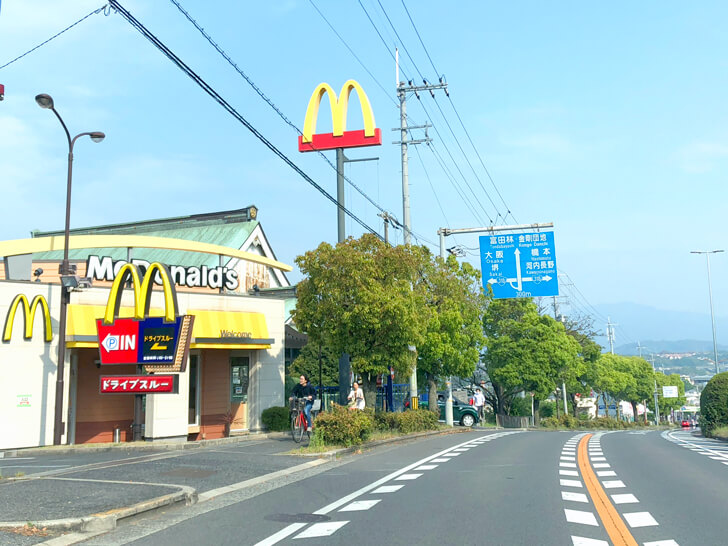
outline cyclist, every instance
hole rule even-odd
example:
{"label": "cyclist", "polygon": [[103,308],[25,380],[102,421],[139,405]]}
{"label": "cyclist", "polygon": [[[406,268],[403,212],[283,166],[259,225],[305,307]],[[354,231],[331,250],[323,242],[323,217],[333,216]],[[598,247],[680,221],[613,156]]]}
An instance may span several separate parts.
{"label": "cyclist", "polygon": [[294,397],[305,399],[304,414],[306,419],[308,432],[312,430],[311,410],[316,393],[315,388],[310,383],[308,377],[304,374],[300,375],[299,383],[293,388],[291,400]]}

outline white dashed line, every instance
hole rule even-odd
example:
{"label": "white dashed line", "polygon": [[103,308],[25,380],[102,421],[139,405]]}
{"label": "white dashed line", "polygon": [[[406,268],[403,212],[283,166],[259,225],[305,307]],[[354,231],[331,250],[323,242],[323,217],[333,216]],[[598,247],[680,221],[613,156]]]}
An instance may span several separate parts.
{"label": "white dashed line", "polygon": [[564,487],[573,487],[582,488],[583,486],[581,482],[577,480],[560,479],[560,485]]}
{"label": "white dashed line", "polygon": [[451,459],[447,458],[438,458],[436,459],[432,459],[431,462],[438,463],[448,462]]}
{"label": "white dashed line", "polygon": [[635,513],[627,513],[621,514],[624,518],[632,528],[652,526],[656,526],[660,524],[653,518],[649,512],[637,512]]}
{"label": "white dashed line", "polygon": [[615,471],[607,470],[609,471],[596,471],[597,476],[602,477],[614,477],[617,475]]}
{"label": "white dashed line", "polygon": [[644,543],[644,546],[679,546],[679,545],[676,541],[672,540],[659,540],[661,541],[656,541],[648,542]]}
{"label": "white dashed line", "polygon": [[329,522],[317,523],[313,525],[308,529],[297,535],[292,539],[313,538],[327,536],[329,536],[348,523],[349,521]]}
{"label": "white dashed line", "polygon": [[400,485],[390,485],[382,486],[372,492],[374,494],[378,494],[395,492],[404,487],[404,484]]}
{"label": "white dashed line", "polygon": [[399,476],[394,480],[405,481],[414,480],[423,475],[421,474],[404,474]]}
{"label": "white dashed line", "polygon": [[560,467],[569,468],[576,468],[576,466],[577,466],[575,462],[565,462],[561,461],[559,464]]}
{"label": "white dashed line", "polygon": [[561,491],[562,500],[577,502],[585,503],[589,502],[586,495],[582,493],[571,492],[565,491]]}
{"label": "white dashed line", "polygon": [[606,541],[588,538],[583,537],[571,536],[572,540],[573,546],[609,546],[609,543]]}
{"label": "white dashed line", "polygon": [[607,489],[617,488],[621,488],[625,487],[625,484],[620,480],[615,480],[611,481],[604,481],[602,482],[602,486]]}
{"label": "white dashed line", "polygon": [[594,469],[595,468],[610,468],[610,465],[607,463],[596,463],[592,465]]}
{"label": "white dashed line", "polygon": [[580,474],[576,471],[560,469],[559,471],[559,475],[568,476],[577,476]]}
{"label": "white dashed line", "polygon": [[632,494],[615,494],[611,495],[612,499],[615,504],[638,503],[638,499]]}
{"label": "white dashed line", "polygon": [[599,525],[593,513],[592,512],[580,511],[576,510],[564,509],[565,515],[568,523],[577,523],[587,525],[595,526],[599,526]]}
{"label": "white dashed line", "polygon": [[339,512],[361,511],[370,509],[373,506],[380,502],[381,499],[376,499],[374,500],[365,500],[355,501],[344,507],[339,510]]}
{"label": "white dashed line", "polygon": [[438,467],[438,465],[436,464],[431,464],[429,465],[422,465],[414,469],[416,471],[420,471],[431,470]]}

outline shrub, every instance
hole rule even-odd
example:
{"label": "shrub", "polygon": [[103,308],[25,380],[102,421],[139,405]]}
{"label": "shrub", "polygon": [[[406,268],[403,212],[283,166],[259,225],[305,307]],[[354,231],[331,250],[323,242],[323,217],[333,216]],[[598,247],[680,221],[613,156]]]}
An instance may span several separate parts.
{"label": "shrub", "polygon": [[436,430],[439,426],[438,419],[438,415],[426,409],[409,410],[402,413],[397,413],[398,429],[404,434],[429,430]]}
{"label": "shrub", "polygon": [[374,414],[375,428],[380,431],[390,431],[399,429],[397,416],[400,414],[399,413],[387,412],[378,412]]}
{"label": "shrub", "polygon": [[315,421],[317,439],[328,445],[334,444],[348,446],[361,444],[368,439],[374,429],[374,418],[373,411],[369,409],[362,411],[353,411],[345,407],[333,404],[330,411],[320,413]]}
{"label": "shrub", "polygon": [[700,426],[705,436],[712,436],[715,429],[722,426],[728,425],[728,372],[722,372],[714,376],[707,384],[702,392],[700,400],[701,413],[700,420]]}
{"label": "shrub", "polygon": [[270,431],[285,431],[290,429],[290,420],[289,409],[286,407],[273,406],[264,410],[261,415],[261,419],[264,426]]}
{"label": "shrub", "polygon": [[540,403],[539,408],[539,414],[541,418],[548,418],[553,417],[556,413],[556,402],[550,401],[544,401]]}

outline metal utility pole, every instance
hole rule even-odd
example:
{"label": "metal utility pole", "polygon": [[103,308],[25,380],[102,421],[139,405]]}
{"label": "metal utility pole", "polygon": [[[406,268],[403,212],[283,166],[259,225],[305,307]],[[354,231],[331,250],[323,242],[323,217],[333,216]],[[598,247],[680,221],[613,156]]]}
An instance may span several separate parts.
{"label": "metal utility pole", "polygon": [[396,229],[399,224],[395,217],[385,211],[377,215],[384,220],[384,233],[385,243],[389,245],[389,228],[390,222]]}
{"label": "metal utility pole", "polygon": [[[559,313],[557,296],[553,296],[553,305],[554,319],[558,321],[563,323],[563,318]],[[568,414],[566,389],[565,382],[562,381],[562,392],[564,411],[565,416]]]}
{"label": "metal utility pole", "polygon": [[710,308],[711,313],[712,329],[713,343],[715,363],[715,373],[719,374],[719,369],[717,347],[715,322],[713,306],[712,287],[711,283],[710,264],[709,258],[710,254],[721,253],[725,251],[721,250],[713,250],[711,251],[691,251],[692,254],[705,254],[706,258],[709,290]]}
{"label": "metal utility pole", "polygon": [[[452,384],[451,377],[448,375],[447,382],[447,396],[445,404],[445,418],[447,426],[453,426],[453,418],[452,395]],[[440,247],[440,257],[444,260],[446,259],[445,252],[445,232],[441,229],[438,231]]]}
{"label": "metal utility pole", "polygon": [[[400,130],[400,141],[393,144],[400,144],[401,148],[402,180],[403,206],[404,236],[404,245],[411,245],[411,224],[409,198],[408,153],[408,145],[430,142],[426,134],[423,140],[408,140],[408,130],[418,128],[427,129],[428,125],[420,126],[408,126],[406,110],[407,93],[414,93],[419,100],[419,91],[429,91],[434,98],[433,90],[444,89],[447,95],[447,84],[441,81],[437,84],[428,84],[425,80],[421,86],[414,86],[411,81],[406,83],[399,80],[399,57],[398,50],[396,50],[396,77],[397,93],[400,104],[400,127],[394,130]],[[416,409],[418,404],[417,389],[416,360],[410,380],[411,409]]]}

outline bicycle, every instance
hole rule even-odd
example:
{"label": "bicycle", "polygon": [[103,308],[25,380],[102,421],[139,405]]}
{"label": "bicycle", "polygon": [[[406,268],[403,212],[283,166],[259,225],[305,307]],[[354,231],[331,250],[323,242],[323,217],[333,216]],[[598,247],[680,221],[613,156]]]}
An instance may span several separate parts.
{"label": "bicycle", "polygon": [[292,398],[289,405],[291,413],[291,432],[294,442],[300,443],[302,440],[305,431],[310,436],[307,430],[307,422],[303,411],[306,400],[303,398]]}

